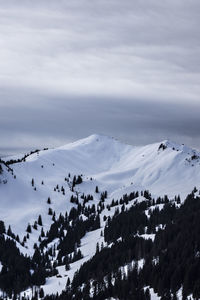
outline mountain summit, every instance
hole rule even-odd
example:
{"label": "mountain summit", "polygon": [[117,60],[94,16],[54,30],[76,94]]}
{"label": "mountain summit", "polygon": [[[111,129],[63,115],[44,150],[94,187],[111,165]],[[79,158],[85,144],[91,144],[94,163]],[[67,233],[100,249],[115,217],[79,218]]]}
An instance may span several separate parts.
{"label": "mountain summit", "polygon": [[[78,223],[74,225],[68,220],[65,225],[62,213],[73,219],[78,214],[80,221],[85,227],[81,242],[81,253],[74,250],[74,259],[70,259],[70,270],[65,270],[61,259],[56,270],[62,278],[54,276],[48,278],[44,287],[45,294],[57,292],[61,293],[66,284],[65,275],[71,279],[82,263],[86,262],[95,255],[96,244],[103,241],[100,228],[105,228],[107,217],[113,217],[117,208],[122,210],[123,203],[129,208],[136,202],[151,200],[148,205],[155,204],[160,207],[170,199],[179,205],[195,187],[200,188],[200,153],[183,145],[179,145],[168,140],[144,146],[133,146],[122,143],[113,138],[95,134],[75,142],[53,149],[37,150],[20,157],[7,158],[1,161],[0,188],[0,220],[4,221],[7,228],[11,226],[7,232],[9,239],[15,239],[20,252],[29,256],[35,255],[37,247],[45,246],[48,251],[54,251],[49,249],[66,247],[66,244],[62,245],[63,238],[68,239],[67,231],[71,225],[80,232],[82,228],[77,229]],[[57,220],[68,228],[63,231],[61,240],[57,228]],[[77,248],[75,241],[72,250],[68,249],[69,253]],[[0,223],[1,229],[4,233],[4,226]],[[158,203],[152,197],[159,199]],[[15,231],[15,237],[10,229]],[[54,260],[57,255],[55,251]]]}
{"label": "mountain summit", "polygon": [[[97,185],[103,190],[107,190],[111,198],[116,199],[126,193],[135,190],[141,190],[148,189],[154,195],[161,196],[166,194],[171,197],[179,193],[183,198],[195,187],[200,185],[200,154],[196,151],[189,148],[183,145],[179,145],[168,140],[144,146],[133,146],[122,143],[113,138],[95,134],[88,137],[55,149],[44,150],[28,155],[23,161],[9,165],[14,175],[7,171],[4,165],[3,179],[8,183],[0,185],[1,211],[1,218],[7,220],[9,224],[13,224],[20,231],[21,224],[26,222],[35,215],[47,208],[44,200],[51,196],[54,200],[52,204],[55,211],[59,214],[66,202],[66,195],[71,193],[68,186],[64,186],[66,190],[65,195],[54,192],[54,186],[66,184],[63,179],[70,173],[72,177],[79,174],[83,174],[83,184],[77,187],[77,192],[90,193]],[[36,190],[34,190],[31,183],[33,178]],[[6,212],[9,207],[9,214]],[[13,220],[13,215],[17,216]]]}

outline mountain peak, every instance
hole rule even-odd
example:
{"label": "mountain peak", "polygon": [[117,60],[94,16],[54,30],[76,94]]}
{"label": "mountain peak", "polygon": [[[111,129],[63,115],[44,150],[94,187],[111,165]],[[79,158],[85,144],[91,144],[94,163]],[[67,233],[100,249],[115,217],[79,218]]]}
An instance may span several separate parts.
{"label": "mountain peak", "polygon": [[93,134],[85,138],[80,139],[76,141],[72,142],[68,144],[66,144],[58,148],[59,149],[65,150],[66,149],[73,148],[78,146],[82,146],[95,143],[98,142],[105,143],[105,144],[110,142],[113,141],[117,142],[117,139],[116,139],[112,137],[100,134]]}
{"label": "mountain peak", "polygon": [[187,146],[183,144],[179,144],[173,141],[169,140],[165,140],[161,142],[158,149],[159,150],[171,149],[175,151],[179,152],[179,151],[184,153],[187,154],[191,155],[195,155],[199,156],[200,155],[199,151],[198,151]]}

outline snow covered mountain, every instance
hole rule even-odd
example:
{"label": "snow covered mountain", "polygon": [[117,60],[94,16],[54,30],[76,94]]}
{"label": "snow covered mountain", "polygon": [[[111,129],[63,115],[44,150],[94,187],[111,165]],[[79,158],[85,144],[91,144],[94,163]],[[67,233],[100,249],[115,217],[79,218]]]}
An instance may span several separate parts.
{"label": "snow covered mountain", "polygon": [[[63,179],[70,173],[72,177],[79,174],[83,174],[83,184],[76,189],[77,192],[94,193],[96,184],[102,190],[107,190],[110,198],[117,199],[124,194],[131,191],[148,189],[153,195],[160,196],[167,194],[170,197],[180,193],[183,199],[195,186],[200,186],[200,153],[183,145],[178,145],[169,141],[162,142],[140,147],[135,147],[121,143],[113,138],[97,135],[93,135],[86,138],[59,148],[38,152],[27,157],[25,162],[18,163],[10,165],[16,178],[4,167],[4,171],[1,177],[8,182],[0,185],[0,191],[1,207],[0,218],[4,220],[9,224],[15,226],[16,232],[20,234],[24,229],[25,224],[32,220],[39,214],[43,214],[47,208],[46,200],[49,196],[52,200],[52,207],[58,213],[62,211],[65,206],[70,209],[71,205],[66,199],[72,194],[67,182]],[[53,191],[57,184],[65,187],[65,195]],[[31,186],[32,179],[34,179],[36,190]]]}
{"label": "snow covered mountain", "polygon": [[[25,162],[18,163],[10,165],[16,178],[4,168],[1,180],[8,183],[0,185],[0,195],[1,203],[0,218],[15,228],[16,233],[21,234],[24,230],[28,222],[34,221],[39,214],[45,215],[48,206],[47,201],[49,196],[52,200],[52,207],[57,214],[65,209],[70,209],[72,205],[67,200],[72,193],[68,184],[64,179],[70,173],[72,177],[79,174],[83,174],[83,184],[77,187],[76,192],[88,194],[95,192],[95,187],[99,186],[100,190],[107,190],[110,198],[119,199],[123,194],[138,190],[143,190],[148,189],[154,196],[162,196],[166,194],[170,197],[180,193],[183,199],[195,186],[200,187],[200,153],[185,146],[166,141],[141,147],[135,147],[121,143],[113,138],[97,135],[93,135],[86,138],[59,148],[38,152],[27,157]],[[57,185],[65,187],[65,195],[59,192],[53,191]],[[34,178],[34,183],[35,191],[31,183]]]}
{"label": "snow covered mountain", "polygon": [[[113,199],[118,200],[124,195],[136,191],[149,190],[153,197],[157,197],[166,195],[170,198],[180,194],[182,201],[195,187],[200,188],[200,153],[183,145],[179,145],[169,141],[162,142],[140,147],[136,147],[122,143],[112,138],[99,135],[93,135],[76,142],[54,149],[38,151],[25,157],[18,162],[9,164],[8,158],[2,159],[6,164],[1,163],[2,169],[0,176],[0,220],[4,221],[6,226],[10,225],[15,234],[18,234],[21,241],[26,234],[28,224],[34,225],[40,214],[42,218],[44,232],[48,231],[53,221],[49,208],[58,217],[60,213],[67,212],[77,205],[70,200],[72,196],[81,199],[81,195],[91,195],[94,203],[97,207],[100,200],[100,193],[96,193],[96,187],[100,192],[107,191],[106,205],[112,204]],[[87,260],[95,254],[97,242],[103,242],[99,229],[86,235],[81,242],[81,248],[84,258],[79,262],[74,262],[68,272],[64,271],[64,267],[59,267],[59,275],[64,273],[72,279],[75,271],[79,268],[80,264]],[[66,282],[65,277],[59,279],[55,277],[47,280],[44,289],[46,294],[63,291]],[[39,230],[34,230],[26,241],[24,247],[18,243],[20,251],[32,256],[34,252],[34,244],[38,244],[38,239],[40,234]],[[113,215],[115,210],[105,210],[104,215]],[[73,183],[74,176],[82,180],[78,183]],[[101,225],[104,224],[103,215],[101,215]],[[13,156],[13,160],[18,159]]]}

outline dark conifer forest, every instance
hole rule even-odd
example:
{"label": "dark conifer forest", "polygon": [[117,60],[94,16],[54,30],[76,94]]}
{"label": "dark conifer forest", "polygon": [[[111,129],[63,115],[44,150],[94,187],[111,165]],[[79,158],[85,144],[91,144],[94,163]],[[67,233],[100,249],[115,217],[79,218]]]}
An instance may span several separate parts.
{"label": "dark conifer forest", "polygon": [[[70,269],[70,264],[83,258],[80,248],[81,240],[86,233],[100,228],[100,214],[102,210],[102,206],[106,193],[102,196],[97,210],[94,205],[86,206],[87,201],[82,204],[78,203],[70,212],[55,218],[48,232],[44,233],[39,246],[35,245],[35,251],[32,257],[27,257],[20,253],[16,243],[20,242],[10,228],[6,231],[4,223],[0,220],[0,260],[2,264],[0,275],[0,289],[9,297],[17,297],[21,292],[29,287],[34,287],[35,291],[32,299],[44,298],[45,300],[70,299],[107,299],[111,298],[118,299],[151,299],[150,291],[151,287],[162,299],[177,299],[176,293],[182,288],[182,296],[185,300],[190,294],[196,299],[200,299],[200,199],[195,190],[187,196],[185,201],[181,206],[179,197],[175,197],[174,201],[169,201],[168,197],[153,199],[148,191],[141,192],[146,199],[137,203],[138,192],[124,195],[119,201],[110,203],[115,209],[114,217],[104,217],[105,226],[101,229],[104,240],[103,245],[96,244],[96,254],[88,261],[81,265],[80,269],[76,273],[71,283],[66,277],[66,290],[60,295],[51,295],[44,297],[43,291],[40,287],[45,283],[47,278],[58,274],[56,267],[65,264],[66,271]],[[55,239],[60,239],[56,249],[48,248],[48,245]],[[38,224],[42,225],[42,218],[38,215]],[[130,208],[125,208],[130,201],[134,201]],[[50,261],[55,257],[53,265]],[[83,221],[82,215],[86,217]]]}

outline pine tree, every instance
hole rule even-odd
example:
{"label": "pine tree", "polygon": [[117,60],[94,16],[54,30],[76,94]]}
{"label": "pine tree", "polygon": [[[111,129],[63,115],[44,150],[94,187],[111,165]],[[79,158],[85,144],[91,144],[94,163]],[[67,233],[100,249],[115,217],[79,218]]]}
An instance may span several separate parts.
{"label": "pine tree", "polygon": [[41,237],[45,237],[45,234],[42,226],[41,233]]}
{"label": "pine tree", "polygon": [[7,232],[8,237],[9,236],[12,236],[13,233],[12,232],[10,225],[9,226]]}
{"label": "pine tree", "polygon": [[43,298],[44,296],[44,292],[43,288],[40,288],[39,295],[40,298]]}
{"label": "pine tree", "polygon": [[0,234],[4,234],[6,230],[5,227],[4,222],[2,221],[0,221]]}
{"label": "pine tree", "polygon": [[150,292],[148,287],[145,292],[145,300],[151,300],[151,297]]}
{"label": "pine tree", "polygon": [[55,216],[55,212],[54,210],[52,219],[55,223],[56,219]]}
{"label": "pine tree", "polygon": [[70,278],[68,276],[67,283],[67,287],[70,286]]}
{"label": "pine tree", "polygon": [[40,216],[39,214],[38,221],[38,225],[41,226],[43,225],[42,220],[41,214]]}
{"label": "pine tree", "polygon": [[98,254],[99,252],[99,243],[97,243],[96,246],[96,253],[94,254]]}
{"label": "pine tree", "polygon": [[29,223],[26,230],[28,232],[26,233],[31,233],[32,232],[31,227],[31,225]]}
{"label": "pine tree", "polygon": [[76,183],[76,176],[74,174],[72,185],[72,187],[74,187]]}
{"label": "pine tree", "polygon": [[52,208],[49,208],[48,213],[48,215],[53,215],[53,213]]}
{"label": "pine tree", "polygon": [[65,265],[65,269],[66,271],[70,270],[70,268],[69,263],[66,263]]}
{"label": "pine tree", "polygon": [[36,231],[37,229],[37,221],[35,221],[33,227]]}

